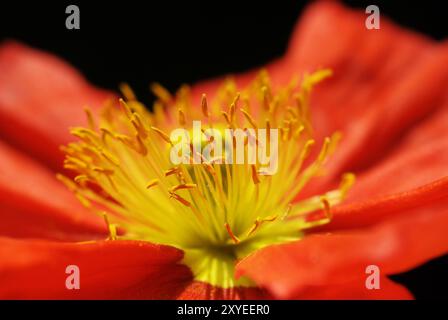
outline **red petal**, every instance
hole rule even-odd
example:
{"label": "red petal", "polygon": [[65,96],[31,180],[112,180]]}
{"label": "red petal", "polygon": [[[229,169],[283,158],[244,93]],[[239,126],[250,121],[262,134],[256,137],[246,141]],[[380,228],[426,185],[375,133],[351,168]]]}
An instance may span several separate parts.
{"label": "red petal", "polygon": [[408,270],[432,258],[442,255],[448,251],[448,236],[446,230],[448,223],[448,212],[445,206],[439,210],[421,209],[408,212],[408,216],[398,217],[370,229],[322,235],[317,234],[306,236],[303,240],[288,244],[273,246],[260,250],[241,261],[237,266],[237,276],[246,275],[250,277],[259,285],[268,289],[277,297],[286,298],[311,286],[339,285],[353,281],[365,281],[366,277],[365,270],[368,265],[377,265],[381,271],[381,275],[395,274]]}
{"label": "red petal", "polygon": [[298,295],[294,297],[295,299],[318,300],[348,300],[346,299],[353,300],[406,300],[413,299],[412,294],[404,287],[390,280],[386,277],[382,277],[380,280],[380,289],[367,289],[363,281],[356,281],[340,285],[326,286],[318,287],[316,286],[308,288]]}
{"label": "red petal", "polygon": [[362,169],[373,163],[386,154],[389,148],[396,142],[397,138],[417,121],[440,106],[440,101],[445,95],[445,84],[448,80],[448,47],[431,43],[429,40],[396,27],[383,19],[380,32],[373,32],[362,27],[365,20],[365,14],[360,12],[356,13],[345,9],[337,3],[317,3],[304,18],[293,38],[290,51],[291,59],[295,59],[305,67],[329,66],[334,69],[335,76],[315,89],[312,108],[316,131],[319,136],[331,134],[335,130],[342,130],[343,140],[328,167],[328,175],[314,188],[308,187],[309,194],[320,191],[339,178],[340,173],[346,170]]}
{"label": "red petal", "polygon": [[427,210],[434,209],[443,208],[448,206],[448,177],[447,177],[426,185],[404,192],[367,200],[339,206],[332,209],[333,217],[331,223],[319,229],[324,231],[352,228],[359,228],[376,224],[384,220],[389,219],[395,216],[409,216],[409,210],[423,208]]}
{"label": "red petal", "polygon": [[[56,243],[40,241],[25,241],[0,238],[0,298],[5,299],[138,299],[172,298],[179,294],[191,280],[191,273],[187,267],[179,264],[183,256],[182,252],[172,247],[156,245],[143,242],[129,241],[112,241],[70,244]],[[65,268],[70,265],[75,265],[79,267],[80,273],[80,290],[68,290],[65,285],[68,275]]]}
{"label": "red petal", "polygon": [[69,190],[61,183],[56,180],[54,173],[22,154],[15,151],[0,141],[0,234],[14,237],[43,238],[58,240],[91,240],[99,237],[103,238],[107,235],[104,221],[93,213],[85,209]]}
{"label": "red petal", "polygon": [[194,281],[184,288],[183,292],[176,299],[187,300],[252,300],[269,299],[271,298],[269,294],[263,290],[256,288],[241,287],[229,289],[218,288],[204,282]]}
{"label": "red petal", "polygon": [[334,216],[332,222],[323,228],[325,230],[366,226],[371,225],[398,214],[406,215],[408,210],[416,207],[438,205],[442,203],[448,204],[448,175],[447,171],[448,155],[448,128],[446,124],[448,120],[448,105],[411,132],[396,151],[374,167],[359,176],[344,205],[332,209]]}
{"label": "red petal", "polygon": [[68,131],[70,126],[86,124],[83,108],[88,105],[94,108],[101,106],[110,94],[104,91],[91,87],[78,72],[54,56],[27,47],[16,43],[7,42],[0,47],[0,136],[33,155],[33,156],[55,168],[60,168],[63,157],[59,150],[59,146],[73,140]]}
{"label": "red petal", "polygon": [[384,96],[359,104],[366,108],[365,115],[354,120],[352,124],[343,130],[344,139],[334,156],[329,163],[327,170],[329,174],[326,178],[327,181],[338,179],[341,173],[347,170],[360,171],[384,157],[401,136],[418,121],[442,105],[441,101],[445,93],[445,84],[448,80],[448,71],[440,66],[448,66],[448,47],[434,49],[433,54],[427,56],[424,61],[415,64],[412,72],[399,80],[399,84],[389,91]]}
{"label": "red petal", "polygon": [[398,148],[390,155],[371,169],[358,176],[357,181],[350,193],[347,201],[355,201],[368,198],[372,196],[385,195],[404,191],[424,185],[448,175],[447,167],[448,159],[448,128],[446,124],[448,120],[448,103],[446,107],[422,124],[415,127],[411,133],[407,136]]}

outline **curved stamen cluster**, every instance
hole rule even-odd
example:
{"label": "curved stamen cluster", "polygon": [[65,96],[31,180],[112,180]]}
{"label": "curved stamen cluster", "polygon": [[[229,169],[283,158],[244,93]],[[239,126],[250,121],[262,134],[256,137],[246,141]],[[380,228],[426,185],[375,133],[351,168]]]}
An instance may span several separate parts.
{"label": "curved stamen cluster", "polygon": [[[266,245],[300,239],[304,230],[328,222],[330,206],[341,200],[353,181],[353,174],[345,175],[339,189],[297,203],[293,203],[300,191],[311,178],[319,174],[325,161],[334,148],[339,136],[335,134],[325,140],[314,160],[309,159],[314,144],[308,106],[311,89],[317,83],[331,74],[327,69],[305,76],[300,83],[293,81],[284,88],[273,88],[266,72],[262,72],[248,87],[238,91],[233,81],[227,80],[210,102],[204,94],[198,106],[193,103],[187,87],[182,87],[174,97],[158,84],[151,87],[158,98],[151,113],[137,100],[128,86],[123,85],[122,90],[125,100],[120,100],[120,104],[108,103],[97,122],[87,109],[89,128],[74,128],[70,131],[80,140],[62,148],[66,155],[65,168],[76,171],[77,175],[73,180],[61,175],[57,176],[77,195],[83,204],[105,217],[110,233],[110,239],[117,239],[116,225],[125,232],[119,238],[137,239],[175,246],[186,251],[184,262],[191,267],[197,279],[224,287],[231,287],[245,283],[235,281],[233,277],[234,261]],[[178,128],[191,129],[188,124],[199,120],[219,132],[228,129],[248,131],[242,147],[247,152],[252,143],[260,144],[256,129],[278,129],[278,154],[275,174],[264,170],[259,160],[249,161],[246,154],[244,163],[226,163],[217,158],[204,156],[194,151],[196,147],[190,140],[186,146],[191,160],[173,164],[170,154],[175,143],[169,133]],[[214,138],[203,130],[199,144],[212,143]],[[309,215],[316,211],[324,213],[319,215]],[[273,144],[268,135],[267,146]],[[233,143],[228,152],[237,147]],[[193,161],[197,155],[200,161]]]}

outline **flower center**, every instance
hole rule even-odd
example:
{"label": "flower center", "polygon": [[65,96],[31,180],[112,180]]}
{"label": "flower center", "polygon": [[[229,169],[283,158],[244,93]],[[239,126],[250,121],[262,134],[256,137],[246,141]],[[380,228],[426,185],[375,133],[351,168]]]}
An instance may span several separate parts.
{"label": "flower center", "polygon": [[[89,128],[74,128],[70,131],[80,140],[62,148],[66,155],[65,168],[76,171],[77,175],[73,180],[61,175],[57,175],[76,195],[84,205],[104,217],[110,232],[109,239],[136,239],[174,246],[185,251],[184,263],[189,266],[197,280],[226,288],[251,284],[249,279],[234,280],[234,266],[236,261],[265,246],[297,240],[303,237],[305,230],[329,222],[329,207],[339,202],[355,179],[352,174],[344,175],[339,189],[301,201],[295,201],[299,192],[310,179],[321,173],[323,164],[334,148],[339,137],[337,133],[324,140],[319,152],[310,159],[314,143],[308,106],[311,87],[332,73],[328,70],[322,70],[303,77],[302,82],[294,81],[282,88],[273,88],[266,72],[262,72],[245,88],[237,88],[232,80],[226,80],[210,103],[204,94],[199,104],[194,106],[188,87],[183,87],[173,96],[159,85],[153,85],[152,89],[158,98],[151,113],[137,100],[129,87],[123,84],[122,91],[125,98],[118,106],[112,101],[105,106],[98,120],[86,109]],[[199,120],[202,127],[195,127]]]}

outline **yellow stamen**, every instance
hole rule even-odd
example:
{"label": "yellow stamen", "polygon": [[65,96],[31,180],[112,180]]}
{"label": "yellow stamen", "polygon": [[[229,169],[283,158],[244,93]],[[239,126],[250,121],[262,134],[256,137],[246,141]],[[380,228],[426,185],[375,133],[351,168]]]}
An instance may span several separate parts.
{"label": "yellow stamen", "polygon": [[[283,87],[272,86],[266,71],[262,71],[258,77],[246,87],[240,87],[229,78],[210,100],[203,93],[199,106],[194,103],[189,89],[184,86],[174,96],[157,83],[150,87],[158,99],[150,112],[145,109],[127,84],[122,84],[120,88],[126,101],[108,102],[97,120],[87,108],[87,128],[73,128],[70,132],[80,140],[61,148],[66,155],[64,167],[75,172],[74,180],[61,175],[57,176],[90,211],[103,215],[109,232],[108,240],[115,240],[120,227],[120,239],[135,239],[177,247],[185,252],[183,263],[190,267],[196,280],[227,288],[253,284],[246,278],[236,280],[233,276],[235,263],[255,250],[270,245],[303,239],[306,230],[329,222],[331,218],[331,207],[343,200],[355,179],[353,174],[344,174],[339,188],[297,202],[297,195],[311,179],[322,174],[341,136],[338,132],[315,147],[320,150],[315,157],[311,151],[315,143],[312,133],[309,103],[312,87],[332,73],[328,69],[304,76],[299,86],[295,80]],[[199,130],[200,140],[188,139],[182,146],[183,163],[171,161],[171,152],[176,142],[170,140],[170,131],[184,127],[186,136],[196,130],[190,121],[205,121],[209,128],[226,136],[227,129],[242,136],[230,135],[226,141],[221,141],[204,126]],[[212,144],[218,148],[220,141],[223,154],[208,154],[201,152]],[[271,138],[271,129],[278,130],[278,139]],[[256,149],[256,158],[249,157],[250,148]],[[243,158],[244,163],[236,163],[237,157]],[[266,129],[266,137],[262,137],[262,129]]]}

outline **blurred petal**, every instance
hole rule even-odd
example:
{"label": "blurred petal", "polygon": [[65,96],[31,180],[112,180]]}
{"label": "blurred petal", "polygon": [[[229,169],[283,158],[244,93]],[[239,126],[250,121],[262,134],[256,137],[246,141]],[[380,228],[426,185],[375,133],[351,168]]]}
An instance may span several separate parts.
{"label": "blurred petal", "polygon": [[340,285],[358,279],[366,279],[365,268],[370,265],[377,265],[380,269],[382,275],[399,273],[410,269],[448,251],[448,236],[446,230],[448,223],[448,212],[445,205],[437,210],[422,208],[409,211],[407,215],[395,218],[369,229],[365,229],[329,234],[316,234],[307,236],[303,240],[292,243],[267,247],[254,253],[237,264],[237,276],[244,275],[248,276],[261,286],[266,288],[276,296],[282,298],[286,298],[311,286]]}
{"label": "blurred petal", "polygon": [[399,146],[388,156],[374,167],[359,175],[356,183],[350,192],[347,200],[348,202],[371,198],[373,196],[384,195],[406,191],[432,182],[448,175],[447,162],[448,164],[448,103],[442,109],[420,125],[415,127]]}
{"label": "blurred petal", "polygon": [[334,71],[334,77],[317,86],[313,94],[312,108],[316,133],[319,139],[339,129],[343,135],[341,143],[327,167],[327,175],[303,192],[302,197],[321,191],[339,179],[341,173],[347,170],[362,171],[386,155],[401,136],[418,121],[441,106],[441,102],[446,95],[446,84],[448,80],[448,45],[435,43],[423,37],[400,28],[383,19],[380,32],[373,32],[363,27],[365,16],[364,12],[351,11],[334,2],[320,2],[309,8],[292,39],[289,55],[292,60],[296,59],[303,68],[331,67]]}
{"label": "blurred petal", "polygon": [[91,87],[77,71],[54,56],[13,42],[5,42],[0,47],[0,137],[54,168],[61,168],[63,156],[59,150],[59,146],[73,140],[69,133],[69,127],[86,124],[83,108],[87,106],[94,108],[100,107],[110,95],[110,93]]}
{"label": "blurred petal", "polygon": [[382,277],[380,280],[380,289],[368,289],[366,288],[364,279],[360,279],[339,285],[332,285],[319,287],[315,286],[306,289],[293,298],[297,299],[318,300],[340,300],[344,299],[353,300],[406,300],[413,299],[412,294],[404,287],[390,280],[386,277]]}
{"label": "blurred petal", "polygon": [[446,106],[412,131],[394,152],[374,167],[359,175],[356,182],[343,205],[333,208],[333,218],[330,224],[320,230],[333,230],[343,228],[357,228],[378,223],[395,215],[407,215],[410,209],[424,206],[430,208],[439,206],[443,204],[448,205],[448,172],[447,168],[448,158],[448,128],[446,124],[448,120],[448,104]]}
{"label": "blurred petal", "polygon": [[[183,253],[175,248],[134,241],[112,241],[81,243],[74,244],[16,240],[5,238],[0,238],[0,298],[6,299],[138,299],[173,298],[183,290],[183,286],[187,285],[191,280],[191,274],[188,268],[177,263],[183,258]],[[80,275],[80,290],[67,290],[66,285],[67,276],[66,267],[70,265],[75,265],[79,267]]]}
{"label": "blurred petal", "polygon": [[42,238],[57,240],[89,240],[106,237],[107,234],[104,221],[93,213],[83,207],[73,194],[61,183],[55,179],[55,175],[49,170],[20,152],[14,151],[11,147],[0,141],[0,234],[13,237]]}

